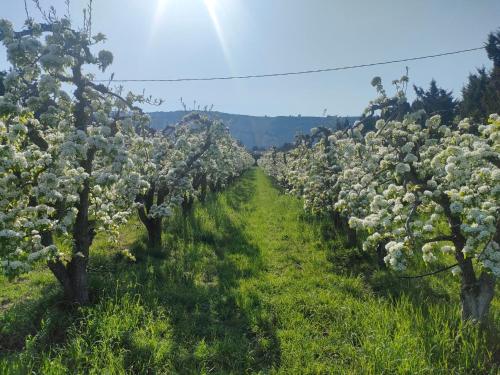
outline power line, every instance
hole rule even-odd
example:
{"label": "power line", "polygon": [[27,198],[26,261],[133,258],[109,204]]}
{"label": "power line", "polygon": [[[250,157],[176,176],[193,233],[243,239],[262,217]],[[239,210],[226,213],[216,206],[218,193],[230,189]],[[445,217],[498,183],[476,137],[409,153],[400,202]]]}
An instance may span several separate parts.
{"label": "power line", "polygon": [[[476,47],[474,48],[466,49],[430,55],[400,59],[378,62],[346,66],[317,69],[300,71],[276,73],[230,76],[209,77],[191,78],[156,79],[113,79],[111,82],[123,83],[128,82],[176,82],[199,81],[231,80],[240,79],[246,79],[261,78],[274,77],[298,75],[346,70],[382,65],[427,59],[470,52],[484,49],[484,47]],[[110,82],[109,80],[104,80],[94,80],[94,82]]]}

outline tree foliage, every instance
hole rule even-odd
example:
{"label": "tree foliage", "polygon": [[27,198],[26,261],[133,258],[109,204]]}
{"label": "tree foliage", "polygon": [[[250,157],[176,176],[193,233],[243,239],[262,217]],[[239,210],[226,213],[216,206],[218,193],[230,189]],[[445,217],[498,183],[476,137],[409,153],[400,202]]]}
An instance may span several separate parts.
{"label": "tree foliage", "polygon": [[[199,117],[177,127],[173,136],[148,130],[149,118],[138,105],[150,100],[141,95],[125,94],[121,88],[111,89],[107,86],[94,83],[88,67],[94,66],[104,72],[114,59],[109,51],[95,49],[105,39],[102,34],[90,35],[90,21],[80,30],[72,29],[68,16],[60,19],[51,13],[43,24],[37,24],[30,17],[21,31],[15,31],[10,21],[0,20],[0,39],[5,47],[11,67],[4,79],[5,91],[0,99],[0,265],[3,272],[12,277],[29,271],[34,263],[45,261],[63,287],[67,299],[80,304],[89,303],[88,277],[87,272],[91,245],[97,231],[106,231],[112,241],[119,228],[137,208],[148,221],[166,216],[174,203],[180,204],[185,197],[193,193],[193,178],[195,172],[205,168],[207,180],[221,187],[248,166],[254,159],[233,141],[220,124]],[[56,244],[55,238],[67,243],[70,250],[66,251]],[[160,236],[162,220],[154,235]]]}
{"label": "tree foliage", "polygon": [[[500,117],[491,114],[488,124],[474,126],[471,120],[463,119],[457,127],[443,123],[440,115],[431,116],[422,126],[418,121],[419,114],[408,114],[401,119],[386,120],[379,118],[371,131],[363,131],[363,122],[358,122],[350,130],[333,132],[324,128],[313,129],[311,136],[298,142],[295,150],[285,153],[270,151],[259,160],[260,165],[289,191],[302,197],[306,207],[314,212],[323,211],[340,212],[353,228],[366,235],[362,248],[368,251],[385,247],[385,263],[397,270],[403,270],[410,264],[406,260],[419,250],[426,264],[437,260],[436,252],[450,254],[455,260],[454,274],[460,274],[462,285],[461,299],[464,319],[485,320],[494,291],[495,279],[500,276],[500,227],[498,202],[500,197]],[[400,95],[389,99],[379,83],[377,89],[380,97],[371,103],[368,112],[373,113],[372,108],[381,109],[383,118],[385,105],[392,109]]]}
{"label": "tree foliage", "polygon": [[453,97],[452,92],[438,87],[436,82],[433,78],[430,83],[428,90],[413,85],[417,97],[411,106],[411,110],[414,112],[421,110],[425,111],[424,121],[434,115],[439,114],[443,122],[451,125],[455,116],[458,103]]}
{"label": "tree foliage", "polygon": [[477,122],[482,122],[486,121],[490,113],[500,113],[500,30],[494,33],[490,33],[488,37],[488,41],[485,48],[489,58],[493,63],[492,71],[488,71],[484,68],[477,69],[477,72],[469,75],[468,81],[462,90],[463,99],[460,108],[460,112],[463,117],[470,117]]}

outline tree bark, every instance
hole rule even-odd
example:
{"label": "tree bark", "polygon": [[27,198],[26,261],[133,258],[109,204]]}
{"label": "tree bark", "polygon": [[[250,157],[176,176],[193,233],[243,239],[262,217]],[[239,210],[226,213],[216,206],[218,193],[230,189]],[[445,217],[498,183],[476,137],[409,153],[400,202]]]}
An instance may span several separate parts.
{"label": "tree bark", "polygon": [[[83,183],[83,187],[79,193],[79,201],[76,208],[78,209],[73,230],[73,237],[74,243],[72,259],[65,267],[66,272],[64,288],[67,295],[72,301],[82,305],[89,304],[89,292],[87,268],[90,252],[90,246],[94,237],[94,231],[93,224],[89,219],[90,176],[92,175],[92,166],[95,154],[95,150],[91,147],[87,152],[86,158],[79,162],[81,166],[89,176]],[[85,96],[86,84],[81,72],[83,61],[80,60],[73,68],[73,81],[77,87],[74,94],[77,101],[73,111],[75,122],[75,127],[79,130],[86,132],[89,120],[89,114],[87,110],[88,100]],[[57,268],[59,275],[61,267],[58,263]]]}
{"label": "tree bark", "polygon": [[149,219],[149,220],[146,226],[148,233],[148,246],[150,249],[157,250],[161,249],[162,243],[162,218]]}
{"label": "tree bark", "polygon": [[156,204],[159,205],[163,204],[165,199],[168,194],[168,191],[164,189],[156,189],[156,182],[151,182],[149,190],[147,191],[145,195],[140,197],[139,202],[142,203],[142,207],[138,207],[138,214],[141,221],[146,228],[148,235],[148,249],[160,249],[162,244],[162,228],[163,220],[161,217],[153,218],[148,215],[154,203],[156,194]]}
{"label": "tree bark", "polygon": [[65,265],[59,260],[49,261],[48,264],[49,269],[50,269],[63,288],[64,294],[65,299],[70,302],[76,302],[74,296],[75,294],[71,284],[71,281]]}
{"label": "tree bark", "polygon": [[334,226],[338,229],[344,231],[347,235],[347,246],[352,247],[356,246],[357,244],[357,232],[349,226],[348,221],[345,217],[336,212],[333,212],[331,216],[333,223]]}
{"label": "tree bark", "polygon": [[206,177],[205,174],[203,180],[201,184],[200,199],[201,202],[205,202],[206,200],[208,187],[207,184]]}
{"label": "tree bark", "polygon": [[193,183],[193,189],[195,190],[199,189],[200,190],[199,199],[201,202],[205,202],[206,199],[208,186],[207,185],[207,179],[205,174],[201,173],[196,176],[195,183]]}
{"label": "tree bark", "polygon": [[182,207],[183,215],[187,215],[191,210],[193,206],[194,202],[194,197],[190,195],[185,194],[181,205]]}
{"label": "tree bark", "polygon": [[77,253],[66,266],[62,261],[58,260],[48,262],[48,266],[62,286],[63,287],[65,299],[72,303],[80,305],[86,305],[90,302],[89,295],[87,264],[87,259]]}
{"label": "tree bark", "polygon": [[[495,283],[495,277],[483,270],[478,280],[476,276],[471,257],[466,257],[462,251],[466,243],[466,239],[460,231],[461,221],[459,217],[451,214],[449,207],[449,201],[446,197],[443,207],[451,228],[452,237],[452,241],[455,247],[455,258],[461,270],[461,296],[462,321],[473,321],[483,323],[487,320],[490,305],[494,295]],[[498,230],[495,238],[498,239]]]}
{"label": "tree bark", "polygon": [[[86,265],[88,261],[78,254],[75,254],[70,262],[66,266],[60,259],[49,261],[47,265],[63,288],[64,296],[67,301],[81,305],[89,304],[89,294]],[[44,246],[49,246],[53,244],[52,234],[49,232],[44,232],[41,234],[42,238],[42,242]]]}
{"label": "tree bark", "polygon": [[461,232],[457,224],[458,218],[451,219],[452,225],[453,242],[455,247],[455,257],[459,265],[461,272],[461,291],[460,296],[461,298],[462,320],[465,321],[469,320],[479,322],[484,322],[487,318],[490,303],[492,299],[494,291],[494,279],[490,279],[489,275],[483,272],[478,281],[475,273],[471,257],[466,258],[462,251],[465,245],[465,239]]}
{"label": "tree bark", "polygon": [[148,235],[148,248],[153,249],[160,249],[162,244],[162,218],[152,218],[148,217],[146,211],[144,207],[140,207],[138,210],[139,218],[146,228]]}
{"label": "tree bark", "polygon": [[378,243],[376,250],[378,267],[381,269],[386,269],[387,267],[384,259],[387,254],[387,250],[385,249],[385,245],[388,243],[385,241],[383,241]]}
{"label": "tree bark", "polygon": [[462,283],[461,295],[462,311],[462,320],[470,320],[482,323],[487,320],[490,305],[494,295],[495,283],[495,279],[493,275],[483,271],[476,283],[472,285]]}

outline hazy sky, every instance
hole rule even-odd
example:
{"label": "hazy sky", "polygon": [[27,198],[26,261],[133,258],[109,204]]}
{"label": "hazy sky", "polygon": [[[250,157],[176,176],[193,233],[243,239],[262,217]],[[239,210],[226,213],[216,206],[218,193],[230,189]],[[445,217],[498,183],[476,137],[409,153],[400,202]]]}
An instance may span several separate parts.
{"label": "hazy sky", "polygon": [[[94,0],[93,30],[103,32],[109,39],[102,47],[113,51],[115,61],[103,78],[114,72],[116,78],[170,78],[256,74],[351,65],[432,54],[481,46],[485,41],[488,33],[500,27],[500,1],[496,0],[363,0]],[[403,74],[407,64],[411,83],[426,87],[433,77],[439,85],[458,94],[469,73],[481,66],[492,66],[483,50],[465,54],[420,61],[344,71],[299,76],[228,81],[169,83],[143,83],[125,84],[126,88],[147,93],[167,100],[160,110],[180,109],[180,96],[189,104],[195,100],[202,105],[214,105],[215,110],[233,113],[260,115],[321,115],[326,108],[329,114],[358,115],[375,95],[370,83],[372,77],[378,75],[388,84]],[[25,14],[23,0],[0,0],[0,17],[10,19],[18,28],[22,26]],[[73,22],[80,26],[85,0],[71,0]],[[41,4],[54,6],[64,14],[63,0],[41,0]],[[7,66],[4,49],[0,47],[0,69]],[[32,16],[39,17],[32,6]]]}

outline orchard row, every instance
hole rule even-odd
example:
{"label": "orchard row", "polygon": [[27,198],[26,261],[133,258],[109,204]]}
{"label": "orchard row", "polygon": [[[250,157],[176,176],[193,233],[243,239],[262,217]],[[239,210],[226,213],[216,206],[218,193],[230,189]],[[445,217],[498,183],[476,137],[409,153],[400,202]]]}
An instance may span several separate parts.
{"label": "orchard row", "polygon": [[347,129],[334,131],[326,128],[315,128],[309,136],[298,138],[294,149],[289,151],[269,150],[258,160],[259,165],[289,192],[302,197],[307,210],[340,216],[363,240],[363,250],[383,252],[386,265],[401,271],[410,266],[408,260],[418,251],[426,263],[433,263],[439,257],[448,259],[453,273],[461,278],[462,318],[482,320],[486,317],[495,289],[495,279],[500,276],[500,117],[492,114],[486,124],[476,124],[466,118],[443,124],[439,115],[428,116],[421,112],[401,114],[398,110],[405,101],[403,86],[407,81],[407,76],[394,83],[398,89],[394,97],[388,98],[378,78],[373,83],[380,95],[369,106],[364,117]]}
{"label": "orchard row", "polygon": [[[125,94],[121,88],[110,89],[110,85],[96,84],[88,71],[105,70],[113,60],[112,54],[104,50],[94,53],[95,45],[105,40],[103,34],[90,35],[90,25],[81,30],[72,29],[67,18],[38,25],[29,19],[24,30],[15,32],[9,21],[0,21],[0,39],[4,44],[11,67],[4,80],[5,92],[0,98],[0,270],[11,277],[30,271],[35,263],[45,262],[63,287],[67,299],[80,304],[89,303],[87,266],[91,255],[91,245],[97,232],[104,231],[115,241],[119,227],[136,214],[147,229],[150,247],[161,247],[162,222],[180,205],[187,210],[195,198],[203,200],[208,192],[222,189],[244,170],[253,164],[254,160],[231,136],[223,124],[200,114],[187,115],[178,125],[154,132],[149,126],[149,119],[139,106],[155,102],[143,95]],[[71,251],[64,251],[55,244],[65,241],[70,243]]]}

